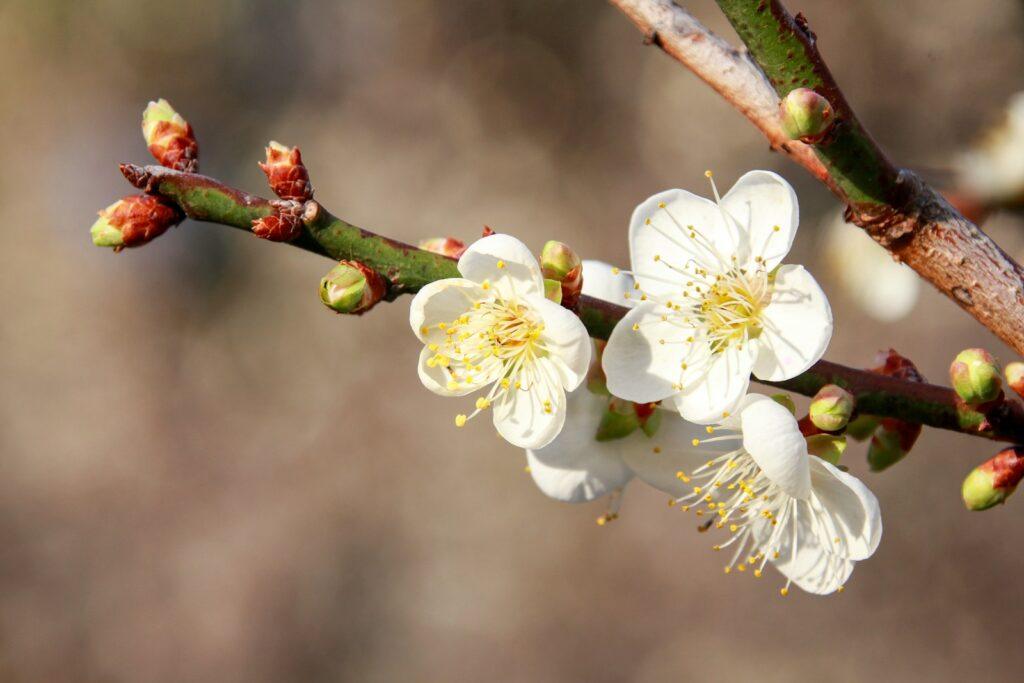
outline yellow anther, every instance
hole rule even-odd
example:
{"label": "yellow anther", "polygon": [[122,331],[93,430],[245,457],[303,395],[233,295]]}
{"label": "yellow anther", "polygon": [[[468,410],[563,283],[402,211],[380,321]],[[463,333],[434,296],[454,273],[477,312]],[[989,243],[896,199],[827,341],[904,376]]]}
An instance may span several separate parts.
{"label": "yellow anther", "polygon": [[781,230],[780,226],[776,225],[772,227],[773,232],[778,232]]}
{"label": "yellow anther", "polygon": [[638,323],[634,323],[632,326],[632,330],[635,331],[639,331],[640,327]]}
{"label": "yellow anther", "polygon": [[711,547],[715,551],[719,551],[721,550],[721,546],[719,545],[715,545]]}
{"label": "yellow anther", "polygon": [[620,273],[620,269],[617,267],[613,267],[611,270],[611,271],[613,275],[617,275]]}
{"label": "yellow anther", "polygon": [[656,255],[652,258],[655,262],[659,262],[661,258],[661,256],[660,255]]}
{"label": "yellow anther", "polygon": [[529,473],[532,471],[530,466],[528,465],[524,467],[524,471],[525,473]]}
{"label": "yellow anther", "polygon": [[738,530],[738,526],[735,524],[731,524],[729,527],[730,532],[735,532]]}
{"label": "yellow anther", "polygon": [[741,572],[744,572],[746,569],[746,565],[744,564],[741,564],[737,565],[737,570]]}
{"label": "yellow anther", "polygon": [[706,170],[704,173],[705,177],[709,179],[713,177],[713,174],[711,170]]}
{"label": "yellow anther", "polygon": [[783,587],[780,591],[780,595],[784,597],[788,595],[789,591],[788,587]]}
{"label": "yellow anther", "polygon": [[645,225],[651,225],[651,220],[652,219],[649,218],[645,219]]}
{"label": "yellow anther", "polygon": [[499,260],[496,265],[497,265],[497,268],[502,269],[506,268],[506,264],[503,260]]}
{"label": "yellow anther", "polygon": [[666,207],[666,203],[664,202],[659,202],[657,207],[662,209]]}
{"label": "yellow anther", "polygon": [[697,446],[700,444],[700,440],[696,438],[692,439],[691,443],[693,446]]}
{"label": "yellow anther", "polygon": [[490,407],[491,403],[488,399],[482,397],[477,399],[476,404],[476,408],[480,410],[484,410]]}
{"label": "yellow anther", "polygon": [[486,290],[490,290],[490,285],[489,281],[485,280],[481,285],[482,289]]}
{"label": "yellow anther", "polygon": [[837,588],[837,592],[840,593],[841,593],[845,590],[845,586],[841,585]]}
{"label": "yellow anther", "polygon": [[695,494],[699,494],[702,492],[702,488],[698,486],[694,486],[696,487],[693,487],[693,493]]}
{"label": "yellow anther", "polygon": [[725,568],[724,566],[724,573],[726,574],[730,574],[732,569],[730,566],[726,566]]}
{"label": "yellow anther", "polygon": [[425,335],[429,333],[429,328],[425,326],[424,326],[420,328],[420,330],[421,334]]}
{"label": "yellow anther", "polygon": [[762,574],[762,570],[760,569],[756,569],[753,573],[753,574],[756,578],[761,578]]}
{"label": "yellow anther", "polygon": [[458,382],[457,382],[453,380],[449,380],[446,384],[446,386],[449,391],[453,391],[457,390],[459,386]]}
{"label": "yellow anther", "polygon": [[437,328],[440,330],[445,330],[448,326],[445,322],[441,322],[437,324]]}
{"label": "yellow anther", "polygon": [[714,431],[714,427],[709,425],[709,426],[706,427],[706,431],[708,434],[712,434]]}
{"label": "yellow anther", "polygon": [[662,451],[661,447],[657,446],[656,446],[651,450],[656,454],[660,454]]}
{"label": "yellow anther", "polygon": [[467,420],[467,415],[463,414],[460,414],[455,416],[455,425],[458,427],[462,427],[466,424]]}

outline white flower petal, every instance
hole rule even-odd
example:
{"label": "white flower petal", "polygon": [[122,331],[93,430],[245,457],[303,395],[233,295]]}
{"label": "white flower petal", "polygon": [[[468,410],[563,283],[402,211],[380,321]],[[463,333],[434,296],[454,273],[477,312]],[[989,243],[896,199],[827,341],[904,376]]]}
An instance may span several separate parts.
{"label": "white flower petal", "polygon": [[746,253],[738,254],[744,265],[752,265],[754,257],[761,256],[765,267],[769,271],[779,264],[790,250],[799,222],[798,200],[793,188],[780,176],[769,171],[755,170],[744,174],[722,199],[722,206],[739,224],[745,236],[743,240]]}
{"label": "white flower petal", "polygon": [[759,353],[753,372],[760,380],[779,381],[793,377],[805,371],[823,356],[832,336],[833,320],[829,303],[817,282],[801,265],[785,265],[777,270],[771,303],[762,312],[763,332],[758,339]]}
{"label": "white flower petal", "polygon": [[536,259],[527,247],[517,239],[507,234],[495,234],[480,239],[469,246],[459,260],[458,265],[459,272],[467,279],[479,283],[489,281],[504,298],[544,295],[543,280],[540,267]]}
{"label": "white flower petal", "polygon": [[659,428],[653,437],[648,437],[638,430],[635,434],[622,440],[622,457],[639,479],[677,499],[692,492],[692,485],[684,483],[676,474],[681,471],[691,472],[709,460],[732,449],[736,443],[728,442],[693,446],[691,440],[708,436],[704,428],[682,419],[672,411],[665,411]]}
{"label": "white flower petal", "polygon": [[[730,264],[730,258],[737,248],[737,238],[734,226],[728,224],[720,208],[713,202],[683,190],[675,189],[659,193],[647,199],[636,208],[631,217],[629,237],[632,270],[642,289],[649,294],[668,296],[679,296],[689,277],[679,272],[693,259],[715,273]],[[691,238],[689,226],[693,226],[699,234],[697,238]],[[667,206],[658,208],[663,203]]]}
{"label": "white flower petal", "polygon": [[876,550],[882,534],[882,523],[879,503],[873,493],[857,478],[818,458],[810,458],[811,476],[815,499],[823,513],[828,516],[830,523],[820,530],[819,535],[823,534],[822,543],[830,543],[835,553],[853,560],[861,560],[870,557]]}
{"label": "white flower petal", "polygon": [[[678,391],[675,387],[681,379],[680,361],[685,351],[684,346],[677,344],[660,344],[661,339],[674,340],[687,333],[677,325],[661,320],[660,305],[652,303],[642,303],[633,309],[615,326],[602,356],[602,364],[607,380],[608,390],[614,395],[624,399],[640,403],[653,402],[665,399]],[[634,325],[640,326],[634,331]]]}
{"label": "white flower petal", "polygon": [[626,299],[625,295],[633,291],[633,279],[631,275],[618,271],[610,265],[601,261],[593,260],[582,260],[583,278],[582,293],[606,301],[627,306],[632,306],[636,299]]}
{"label": "white flower petal", "polygon": [[559,374],[563,387],[570,391],[580,385],[587,375],[593,351],[593,344],[585,327],[579,318],[572,312],[549,300],[537,297],[528,299],[528,304],[543,318],[544,328],[541,338]]}
{"label": "white flower petal", "polygon": [[430,366],[427,361],[436,354],[424,346],[420,354],[418,364],[418,371],[419,377],[424,386],[435,394],[448,397],[463,396],[481,389],[481,384],[474,385],[460,384],[453,390],[448,388],[449,373],[445,368],[439,365]]}
{"label": "white flower petal", "polygon": [[[513,445],[529,449],[539,449],[551,443],[560,431],[566,418],[566,403],[565,392],[559,387],[553,385],[545,387],[539,383],[528,389],[513,389],[503,394],[493,405],[493,419],[495,428],[504,439]],[[550,411],[545,410],[543,403],[544,399],[550,401]]]}
{"label": "white flower petal", "polygon": [[735,413],[749,386],[750,374],[754,361],[754,349],[749,346],[742,350],[732,347],[712,356],[710,363],[703,373],[693,375],[697,380],[690,379],[690,373],[685,377],[683,383],[683,391],[675,396],[674,400],[676,408],[685,419],[700,424],[720,423],[726,417]]}
{"label": "white flower petal", "polygon": [[810,467],[806,441],[800,431],[796,420],[787,408],[769,399],[749,403],[740,414],[744,448],[768,477],[788,494],[799,499],[806,499],[811,493]]}
{"label": "white flower petal", "polygon": [[[772,560],[773,565],[785,576],[803,590],[813,594],[826,595],[834,592],[846,584],[854,568],[854,561],[832,553],[822,546],[810,527],[807,501],[799,501],[799,506],[797,534],[797,551],[794,556],[792,549],[792,534],[788,530],[782,534],[778,548],[779,558]],[[760,538],[768,538],[770,526],[764,525],[756,535]]]}
{"label": "white flower petal", "polygon": [[544,448],[526,450],[531,474],[539,489],[546,495],[557,500],[573,503],[592,501],[626,485],[633,478],[633,473],[623,460],[621,453],[624,442],[633,440],[633,436],[606,442],[598,442],[595,438],[600,418],[607,405],[607,398],[593,394],[583,387],[568,396],[564,426],[556,438]]}
{"label": "white flower petal", "polygon": [[[473,302],[484,297],[486,293],[478,284],[469,280],[457,278],[449,278],[429,283],[419,290],[412,300],[410,307],[410,324],[415,334],[423,343],[437,343],[443,340],[445,334],[435,326],[439,323],[450,323],[471,308]],[[427,332],[422,331],[424,327],[428,328]]]}

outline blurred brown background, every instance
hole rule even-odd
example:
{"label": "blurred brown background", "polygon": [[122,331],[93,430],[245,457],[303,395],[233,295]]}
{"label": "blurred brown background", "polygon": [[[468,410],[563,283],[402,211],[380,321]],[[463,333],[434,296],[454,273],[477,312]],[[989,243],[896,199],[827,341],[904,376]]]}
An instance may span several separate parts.
{"label": "blurred brown background", "polygon": [[[828,359],[866,366],[877,348],[892,346],[913,358],[930,379],[944,381],[949,360],[963,346],[985,344],[1008,360],[1006,350],[954,305],[928,289],[909,318],[885,325],[865,316],[831,274],[820,223],[836,202],[799,169],[770,152],[757,132],[688,72],[642,40],[625,18],[601,0],[89,1],[0,2],[0,201],[3,302],[0,411],[0,679],[7,681],[712,681],[1019,680],[1023,500],[984,514],[965,513],[958,496],[962,476],[997,448],[986,442],[929,430],[909,458],[881,476],[866,472],[862,447],[851,448],[846,462],[880,496],[886,530],[877,556],[859,565],[845,593],[829,598],[777,594],[779,578],[727,577],[692,520],[666,510],[664,497],[634,484],[618,522],[602,529],[593,523],[602,505],[574,507],[548,501],[532,486],[521,452],[495,439],[483,421],[457,433],[451,424],[457,406],[424,390],[416,378],[417,343],[407,328],[407,299],[352,319],[327,313],[315,293],[327,260],[217,226],[187,223],[147,247],[117,255],[92,247],[87,233],[96,211],[128,191],[115,163],[148,159],[137,124],[146,100],[166,96],[197,128],[204,172],[267,195],[257,163],[269,138],[301,146],[321,201],[349,221],[406,240],[448,233],[471,241],[485,222],[536,247],[557,236],[591,257],[626,262],[625,226],[635,203],[673,185],[705,192],[704,168],[712,168],[725,188],[747,168],[776,168],[795,184],[804,216],[793,260],[807,263],[831,296],[838,324]],[[941,170],[1024,82],[1024,4],[1008,0],[971,2],[801,0],[788,6],[805,12],[833,69],[864,121],[899,163]],[[1024,249],[1024,223],[999,215],[985,226],[1012,254]],[[717,30],[730,34],[709,0],[684,3]]]}

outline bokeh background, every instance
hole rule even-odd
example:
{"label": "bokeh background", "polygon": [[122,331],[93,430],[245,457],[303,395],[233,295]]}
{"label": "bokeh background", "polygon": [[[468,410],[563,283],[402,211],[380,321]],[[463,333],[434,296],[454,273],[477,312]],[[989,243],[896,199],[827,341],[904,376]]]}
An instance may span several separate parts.
{"label": "bokeh background", "polygon": [[[890,345],[914,359],[927,377],[944,382],[950,357],[967,345],[986,345],[1006,361],[1010,354],[963,312],[927,287],[907,317],[882,323],[866,313],[842,268],[826,232],[837,203],[801,170],[771,152],[755,130],[686,70],[643,41],[627,19],[601,0],[11,1],[0,3],[0,285],[0,678],[7,681],[713,681],[1019,680],[1024,517],[1018,500],[985,514],[967,513],[958,498],[963,474],[998,448],[988,442],[930,430],[907,459],[883,474],[868,474],[861,446],[850,448],[846,462],[881,498],[886,531],[875,558],[860,564],[842,596],[778,595],[779,575],[727,577],[691,517],[667,510],[664,496],[635,485],[628,491],[621,520],[602,528],[593,523],[603,506],[569,506],[544,499],[524,472],[524,454],[495,438],[483,419],[458,433],[451,424],[457,405],[426,392],[416,378],[417,343],[407,328],[407,298],[354,319],[328,313],[315,294],[327,260],[218,226],[188,222],[146,247],[117,255],[91,246],[88,231],[97,210],[129,191],[115,164],[147,159],[138,121],[147,99],[167,96],[198,130],[204,172],[267,195],[257,163],[268,138],[302,146],[320,201],[352,222],[407,241],[447,234],[472,241],[485,223],[520,237],[537,250],[549,238],[564,239],[588,257],[626,263],[625,226],[635,203],[673,185],[704,192],[706,167],[726,186],[750,167],[777,169],[797,187],[804,216],[793,259],[807,263],[831,296],[838,328],[828,359],[863,367]],[[1015,1],[803,0],[789,6],[806,14],[837,77],[869,128],[899,162],[945,179],[954,159],[1024,83],[1024,4]],[[998,214],[985,227],[1012,254],[1024,249],[1024,223]],[[723,35],[731,35],[710,0],[684,3]]]}

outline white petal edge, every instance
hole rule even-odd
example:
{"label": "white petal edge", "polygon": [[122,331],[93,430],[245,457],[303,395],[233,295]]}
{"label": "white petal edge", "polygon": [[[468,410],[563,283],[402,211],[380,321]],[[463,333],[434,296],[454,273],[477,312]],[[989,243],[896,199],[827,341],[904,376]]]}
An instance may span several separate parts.
{"label": "white petal edge", "polygon": [[609,264],[595,260],[582,260],[582,267],[583,280],[582,289],[582,294],[629,307],[637,301],[633,298],[627,299],[625,295],[632,292],[634,280],[631,275],[620,271]]}
{"label": "white petal edge", "polygon": [[572,312],[549,300],[533,296],[527,302],[542,317],[545,327],[541,337],[559,373],[563,388],[570,391],[579,386],[586,377],[593,353],[593,344],[585,327],[579,318]]}
{"label": "white petal edge", "polygon": [[[429,283],[420,289],[413,298],[410,307],[410,324],[417,337],[424,343],[436,343],[443,340],[445,334],[435,326],[441,322],[449,323],[471,308],[472,302],[484,297],[486,293],[478,284],[467,279],[449,278]],[[424,327],[430,328],[427,333],[422,332]]]}
{"label": "white petal edge", "polygon": [[584,387],[567,396],[566,417],[561,432],[552,442],[540,449],[526,449],[531,476],[538,487],[548,497],[564,502],[577,503],[592,501],[625,486],[633,477],[632,471],[623,460],[621,453],[625,441],[632,440],[633,436],[606,442],[598,442],[595,437],[601,416],[607,405],[607,398],[593,394]]}
{"label": "white petal edge", "polygon": [[[862,560],[871,556],[877,548],[882,534],[882,521],[878,500],[866,485],[857,478],[818,458],[810,458],[811,476],[815,499],[832,522],[832,528],[826,530],[828,536],[822,541],[831,542],[835,553],[853,560]],[[837,536],[841,539],[837,544],[833,539]]]}
{"label": "white petal edge", "polygon": [[757,378],[768,381],[780,381],[794,377],[808,369],[824,355],[832,336],[834,326],[831,308],[825,294],[811,274],[801,265],[786,265],[778,269],[775,278],[772,300],[762,313],[764,329],[757,341],[759,352],[753,371]]}
{"label": "white petal edge", "polygon": [[696,380],[685,379],[682,393],[678,393],[674,398],[675,405],[681,416],[685,419],[698,424],[709,424],[718,423],[736,412],[749,387],[750,375],[754,362],[755,349],[749,346],[741,351],[732,347],[721,353],[713,356],[707,371]]}
{"label": "white petal edge", "polygon": [[438,364],[432,367],[427,364],[428,359],[436,355],[425,346],[421,351],[418,361],[418,375],[424,386],[432,392],[439,395],[449,397],[463,396],[479,390],[486,385],[478,384],[470,385],[462,384],[454,391],[447,388],[448,375],[446,369]]}
{"label": "white petal edge", "polygon": [[[615,326],[602,355],[602,364],[607,380],[608,390],[617,397],[640,403],[653,402],[663,400],[677,393],[675,386],[680,380],[680,361],[686,349],[680,344],[659,344],[658,339],[665,337],[675,340],[682,331],[671,323],[660,321],[659,304],[641,303],[625,315]],[[637,331],[632,328],[634,324],[640,325]]]}
{"label": "white petal edge", "polygon": [[[762,256],[764,265],[770,272],[789,252],[799,224],[799,208],[796,193],[785,179],[772,171],[754,170],[743,175],[722,199],[722,206],[738,223],[745,236],[746,253],[739,255],[745,266],[753,265],[755,257]],[[773,230],[778,225],[779,231]]]}
{"label": "white petal edge", "polygon": [[[826,595],[833,593],[846,584],[854,568],[854,561],[832,553],[822,546],[810,526],[807,511],[808,501],[801,501],[797,504],[801,507],[797,551],[794,557],[792,550],[792,533],[783,533],[778,550],[779,558],[771,561],[778,571],[803,590],[811,594]],[[765,538],[768,531],[763,531],[757,535]]]}
{"label": "white petal edge", "polygon": [[[539,449],[551,443],[558,435],[566,419],[566,401],[565,392],[559,387],[553,387],[549,394],[542,387],[538,386],[530,390],[510,390],[495,402],[492,409],[494,426],[503,439],[516,446],[527,449]],[[542,395],[551,401],[551,413],[544,410]]]}
{"label": "white petal edge", "polygon": [[458,268],[464,278],[481,284],[485,281],[489,281],[500,295],[505,298],[544,295],[543,280],[540,267],[536,259],[524,243],[509,235],[503,234],[494,234],[480,239],[470,245],[459,259]]}
{"label": "white petal edge", "polygon": [[806,441],[800,431],[796,420],[787,408],[766,397],[766,399],[749,403],[740,414],[744,447],[765,474],[786,493],[798,499],[806,499],[811,493],[810,467]]}

